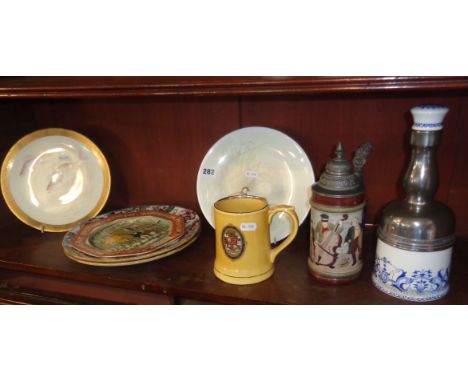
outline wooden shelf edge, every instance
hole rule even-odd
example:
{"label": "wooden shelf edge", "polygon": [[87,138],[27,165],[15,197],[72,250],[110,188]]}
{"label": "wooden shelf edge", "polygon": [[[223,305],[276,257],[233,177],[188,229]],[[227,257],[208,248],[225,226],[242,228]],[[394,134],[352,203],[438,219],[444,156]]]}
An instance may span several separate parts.
{"label": "wooden shelf edge", "polygon": [[286,95],[344,93],[360,93],[397,91],[401,92],[416,91],[461,91],[468,90],[468,77],[399,77],[383,76],[381,77],[30,77],[0,78],[0,99],[68,98],[119,97],[180,96],[226,96],[255,95]]}
{"label": "wooden shelf edge", "polygon": [[51,280],[57,279],[80,283],[91,284],[97,287],[123,288],[129,291],[140,292],[168,296],[176,300],[189,299],[204,301],[211,303],[230,304],[274,304],[252,298],[218,295],[211,293],[205,293],[202,291],[173,287],[161,284],[147,283],[134,283],[114,278],[110,278],[94,277],[90,272],[89,277],[82,277],[82,275],[71,273],[63,273],[59,274],[46,268],[42,268],[33,266],[26,266],[0,260],[0,270],[10,271],[46,277],[50,277]]}
{"label": "wooden shelf edge", "polygon": [[[212,231],[205,232],[196,243],[183,253],[169,257],[161,262],[152,262],[135,266],[135,268],[120,268],[90,267],[75,263],[64,256],[61,250],[61,235],[55,233],[39,238],[35,232],[24,229],[15,224],[9,232],[13,232],[17,228],[21,242],[10,240],[11,246],[0,252],[0,287],[17,288],[25,288],[41,296],[42,291],[76,298],[106,300],[114,304],[118,299],[131,303],[154,301],[172,303],[189,299],[211,303],[234,304],[405,304],[406,302],[394,299],[380,292],[372,286],[370,276],[372,269],[375,244],[375,236],[370,229],[364,233],[365,248],[363,273],[360,279],[350,285],[338,287],[324,286],[313,281],[307,273],[308,231],[306,226],[301,231],[296,241],[279,257],[275,276],[261,284],[241,287],[223,283],[216,280],[212,273],[213,250],[214,246]],[[457,237],[454,261],[453,289],[449,297],[439,303],[466,303],[463,292],[467,281],[465,252],[468,247],[468,237]]]}

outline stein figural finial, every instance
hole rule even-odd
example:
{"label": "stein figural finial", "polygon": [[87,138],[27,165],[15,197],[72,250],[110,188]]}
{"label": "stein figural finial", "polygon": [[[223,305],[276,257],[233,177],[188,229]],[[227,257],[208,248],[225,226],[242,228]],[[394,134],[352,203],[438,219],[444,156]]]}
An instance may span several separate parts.
{"label": "stein figural finial", "polygon": [[447,293],[449,288],[449,273],[454,235],[455,222],[453,213],[447,206],[432,200],[438,188],[438,175],[436,159],[436,149],[440,142],[444,118],[448,111],[447,107],[432,105],[422,105],[411,109],[414,122],[411,135],[412,155],[403,183],[406,194],[405,199],[392,202],[384,209],[378,231],[378,238],[374,271],[372,277],[374,285],[383,292],[398,298],[413,301],[429,301],[439,299]]}
{"label": "stein figural finial", "polygon": [[362,232],[363,212],[365,204],[365,192],[362,174],[367,157],[372,147],[369,142],[359,147],[352,162],[346,159],[343,147],[340,141],[337,146],[334,159],[327,162],[326,168],[320,177],[319,181],[312,186],[310,244],[310,254],[308,263],[311,274],[318,281],[330,284],[341,284],[350,282],[358,277],[362,268]]}

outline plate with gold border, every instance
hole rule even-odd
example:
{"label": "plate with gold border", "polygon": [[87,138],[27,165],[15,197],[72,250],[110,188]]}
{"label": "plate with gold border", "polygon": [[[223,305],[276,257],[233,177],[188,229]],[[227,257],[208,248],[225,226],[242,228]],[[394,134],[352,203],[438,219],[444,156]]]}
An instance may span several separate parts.
{"label": "plate with gold border", "polygon": [[23,137],[12,146],[2,163],[1,174],[1,185],[2,193],[7,205],[16,217],[27,225],[43,231],[58,232],[66,231],[80,223],[97,215],[106,202],[110,191],[111,177],[107,160],[99,148],[87,137],[75,131],[61,128],[48,128],[35,131]]}

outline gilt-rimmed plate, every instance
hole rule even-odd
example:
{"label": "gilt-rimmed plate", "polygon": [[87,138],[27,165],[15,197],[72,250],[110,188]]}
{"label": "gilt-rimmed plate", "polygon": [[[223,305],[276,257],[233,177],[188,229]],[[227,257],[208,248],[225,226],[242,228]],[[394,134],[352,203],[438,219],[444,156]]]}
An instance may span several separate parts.
{"label": "gilt-rimmed plate", "polygon": [[146,206],[132,207],[103,214],[87,221],[67,232],[62,242],[65,252],[76,258],[91,262],[109,263],[127,261],[135,261],[148,258],[154,258],[173,251],[191,241],[199,234],[201,226],[198,214],[192,210],[172,205],[152,205]]}
{"label": "gilt-rimmed plate", "polygon": [[106,159],[100,150],[91,140],[79,133],[70,130],[58,128],[49,128],[36,131],[21,138],[8,152],[2,165],[1,172],[1,181],[2,193],[9,208],[21,221],[37,229],[54,232],[65,231],[83,221],[95,216],[102,208],[107,200],[110,189],[110,172]]}
{"label": "gilt-rimmed plate", "polygon": [[[309,158],[299,144],[287,135],[277,130],[265,127],[246,127],[229,133],[216,142],[209,150],[205,156],[199,169],[197,180],[197,195],[202,212],[210,224],[214,227],[213,205],[218,199],[245,191],[249,194],[266,198],[270,205],[279,204],[287,204],[295,207],[300,223],[307,217],[310,207],[311,186],[314,182],[314,173]],[[271,242],[279,241],[289,235],[290,231],[289,219],[283,214],[274,216],[270,229]]]}

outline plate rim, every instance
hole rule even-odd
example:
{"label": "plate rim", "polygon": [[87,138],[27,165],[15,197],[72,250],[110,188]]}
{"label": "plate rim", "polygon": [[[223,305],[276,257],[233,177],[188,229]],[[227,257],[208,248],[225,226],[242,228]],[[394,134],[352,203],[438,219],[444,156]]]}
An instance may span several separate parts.
{"label": "plate rim", "polygon": [[73,252],[80,252],[73,249],[62,247],[65,255],[70,259],[76,262],[83,264],[92,266],[105,267],[111,267],[126,266],[137,265],[146,263],[162,259],[168,257],[177,253],[185,249],[197,241],[201,233],[201,229],[199,229],[193,237],[179,246],[172,249],[166,252],[159,254],[154,253],[150,253],[144,256],[134,258],[133,260],[129,259],[121,259],[123,260],[109,262],[109,261],[104,262],[100,261],[93,261],[93,259],[85,260],[74,256]]}
{"label": "plate rim", "polygon": [[143,264],[162,259],[176,254],[182,251],[196,242],[199,236],[201,231],[198,232],[192,239],[177,247],[170,251],[161,254],[160,256],[156,255],[150,256],[143,258],[137,258],[133,260],[118,261],[112,262],[95,262],[91,260],[90,261],[76,258],[69,249],[63,248],[63,252],[69,259],[81,264],[99,267],[119,267],[135,265]]}
{"label": "plate rim", "polygon": [[[67,248],[71,247],[75,251],[79,252],[86,256],[101,260],[106,259],[113,260],[146,255],[150,254],[154,255],[158,253],[164,253],[178,247],[191,240],[193,236],[197,235],[201,229],[201,220],[199,215],[195,210],[178,205],[170,204],[156,204],[154,205],[142,205],[127,207],[121,209],[109,211],[79,224],[74,227],[65,234],[62,240],[62,247]],[[176,245],[170,245],[174,243],[172,242],[156,249],[138,254],[110,256],[100,256],[87,253],[73,246],[72,241],[80,230],[88,224],[92,224],[97,220],[101,221],[106,220],[108,216],[118,214],[129,212],[136,212],[150,210],[155,210],[154,207],[167,207],[166,206],[181,209],[179,216],[183,216],[187,211],[193,214],[194,219],[193,219],[196,230],[192,234],[192,230],[188,231],[188,226],[184,223],[184,232],[176,241]],[[171,214],[172,210],[166,213]]]}
{"label": "plate rim", "polygon": [[[200,203],[200,195],[201,171],[203,167],[203,164],[208,156],[212,151],[215,146],[222,140],[226,138],[227,136],[245,129],[260,129],[266,131],[270,131],[278,134],[283,136],[287,139],[291,141],[301,149],[307,159],[310,166],[311,172],[313,177],[311,186],[315,181],[315,173],[311,162],[309,157],[306,152],[298,142],[290,136],[282,131],[281,130],[265,126],[253,125],[239,128],[231,131],[227,133],[218,139],[209,147],[200,164],[197,174],[197,180],[196,184],[197,192],[197,197],[201,211],[208,223],[214,228],[214,221],[211,223],[212,217],[208,218],[203,207],[202,203]],[[310,205],[302,218],[299,222],[301,224],[305,221],[310,211]]]}
{"label": "plate rim", "polygon": [[[107,161],[104,155],[97,145],[87,137],[77,131],[63,128],[52,127],[34,131],[20,138],[8,151],[2,163],[0,176],[1,192],[8,207],[13,214],[22,222],[32,227],[41,231],[54,232],[63,232],[68,230],[76,225],[97,215],[102,209],[106,203],[110,193],[111,179],[110,169]],[[86,216],[72,222],[58,225],[40,222],[26,214],[19,206],[14,199],[10,186],[8,166],[13,162],[20,150],[30,143],[37,139],[50,136],[63,136],[74,139],[87,147],[97,159],[100,167],[103,173],[103,189],[99,201]]]}

